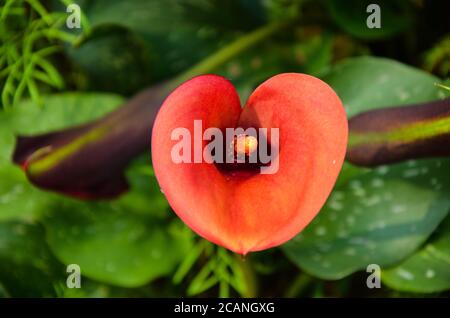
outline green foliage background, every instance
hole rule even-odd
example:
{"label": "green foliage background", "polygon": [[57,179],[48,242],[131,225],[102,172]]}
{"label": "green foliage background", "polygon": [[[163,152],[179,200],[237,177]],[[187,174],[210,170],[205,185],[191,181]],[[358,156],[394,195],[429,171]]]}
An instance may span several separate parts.
{"label": "green foliage background", "polygon": [[[345,164],[335,189],[319,215],[303,232],[282,247],[251,254],[244,259],[201,239],[176,218],[158,187],[147,153],[136,159],[126,172],[131,190],[113,201],[95,202],[80,201],[40,190],[29,183],[20,168],[10,162],[16,136],[43,133],[91,121],[119,107],[130,96],[146,87],[185,72],[197,63],[253,30],[275,21],[296,20],[287,29],[211,68],[210,72],[226,76],[235,84],[243,102],[257,85],[269,77],[282,72],[303,72],[321,77],[334,88],[343,101],[349,116],[371,109],[429,101],[446,97],[450,93],[434,84],[444,82],[449,73],[450,58],[448,19],[445,1],[377,1],[382,9],[382,29],[365,28],[367,1],[307,0],[228,1],[208,0],[90,0],[77,1],[84,13],[81,31],[65,27],[67,1],[0,0],[0,87],[2,96],[0,114],[0,297],[98,297],[251,296],[326,297],[369,296],[449,296],[450,284],[450,159],[418,160],[370,169]],[[367,290],[365,268],[372,263],[382,266],[382,289]],[[66,288],[66,265],[80,264],[82,272],[82,289]]]}

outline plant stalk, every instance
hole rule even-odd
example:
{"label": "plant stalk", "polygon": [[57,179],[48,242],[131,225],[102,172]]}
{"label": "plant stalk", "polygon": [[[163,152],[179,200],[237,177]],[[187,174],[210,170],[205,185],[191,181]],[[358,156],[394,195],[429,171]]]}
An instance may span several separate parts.
{"label": "plant stalk", "polygon": [[231,60],[243,52],[261,42],[276,33],[290,25],[295,21],[293,20],[289,20],[285,21],[279,21],[273,22],[239,38],[210,56],[190,68],[175,78],[172,82],[177,83],[181,83],[197,75],[208,73],[218,68]]}

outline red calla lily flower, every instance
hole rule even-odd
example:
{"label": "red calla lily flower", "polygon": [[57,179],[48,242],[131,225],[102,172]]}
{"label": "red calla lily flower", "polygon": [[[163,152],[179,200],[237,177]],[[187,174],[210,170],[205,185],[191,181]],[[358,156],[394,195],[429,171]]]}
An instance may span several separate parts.
{"label": "red calla lily flower", "polygon": [[[262,250],[282,244],[292,238],[308,225],[324,204],[334,185],[344,160],[347,142],[348,129],[345,111],[339,98],[327,84],[312,76],[295,73],[287,73],[274,76],[259,86],[249,98],[245,106],[241,108],[238,95],[232,84],[223,77],[212,75],[198,76],[182,84],[167,97],[158,114],[153,128],[152,143],[152,160],[157,179],[172,208],[187,225],[205,239],[241,254]],[[271,174],[263,174],[245,164],[235,167],[240,164],[192,163],[177,163],[172,160],[171,152],[177,141],[171,139],[172,130],[182,127],[188,129],[194,136],[194,120],[202,120],[202,134],[208,127],[217,127],[223,131],[227,128],[279,128],[278,155],[278,172]],[[247,144],[254,149],[256,143],[250,138]],[[208,141],[202,140],[202,147],[208,146]],[[224,169],[228,164],[231,169]]]}

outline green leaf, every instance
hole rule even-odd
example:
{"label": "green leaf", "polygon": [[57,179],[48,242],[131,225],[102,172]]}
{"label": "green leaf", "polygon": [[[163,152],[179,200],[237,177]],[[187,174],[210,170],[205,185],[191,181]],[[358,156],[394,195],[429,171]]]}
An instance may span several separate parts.
{"label": "green leaf", "polygon": [[433,83],[440,82],[438,78],[420,70],[393,60],[383,58],[367,57],[360,57],[347,60],[337,65],[327,74],[323,78],[337,93],[341,99],[346,109],[348,117],[353,116],[361,112],[375,109],[425,102],[445,97],[444,91],[436,87]]}
{"label": "green leaf", "polygon": [[32,220],[39,218],[39,216],[45,209],[47,203],[52,196],[34,187],[26,178],[25,174],[21,171],[19,167],[9,165],[7,166],[0,166],[0,222],[7,220],[14,219]]}
{"label": "green leaf", "polygon": [[[48,236],[49,245],[57,257],[65,264],[75,263],[80,265],[82,273],[89,278],[123,287],[135,287],[143,285],[154,279],[171,273],[179,262],[186,256],[186,252],[191,248],[192,233],[179,223],[173,223],[168,227],[165,221],[158,217],[157,212],[153,211],[158,206],[148,205],[146,214],[141,212],[136,213],[121,199],[110,202],[79,202],[68,199],[64,199],[54,204],[50,212],[43,220]],[[156,202],[163,196],[159,193],[148,194],[150,200]]]}
{"label": "green leaf", "polygon": [[[403,0],[380,0],[375,2],[370,0],[348,0],[344,2],[337,0],[327,0],[325,3],[329,10],[331,16],[338,25],[341,28],[353,36],[363,39],[383,39],[393,36],[406,30],[411,26],[413,21],[411,4]],[[373,11],[366,12],[368,6],[373,3],[379,5],[380,9],[381,28],[369,28],[366,21]]]}
{"label": "green leaf", "polygon": [[50,95],[44,97],[44,107],[33,107],[32,101],[27,100],[17,107],[17,109],[11,112],[13,118],[12,123],[14,133],[27,134],[35,134],[62,129],[85,123],[101,117],[120,106],[124,100],[121,96],[113,94],[99,93],[85,93],[70,92]]}
{"label": "green leaf", "polygon": [[411,162],[388,167],[384,166],[362,175],[351,178],[346,185],[335,190],[320,213],[306,229],[291,241],[284,245],[283,249],[291,260],[308,273],[324,279],[340,279],[373,263],[383,266],[391,266],[401,261],[415,251],[430,235],[445,217],[450,209],[450,199],[447,194],[450,189],[450,183],[447,176],[450,171],[450,160],[424,160],[419,162]]}
{"label": "green leaf", "polygon": [[383,282],[390,287],[399,291],[425,293],[431,293],[444,291],[450,289],[450,219],[447,219],[440,232],[437,237],[429,242],[417,252],[395,267],[382,271],[381,277]]}
{"label": "green leaf", "polygon": [[56,260],[50,252],[45,242],[44,233],[41,227],[27,223],[14,221],[8,222],[0,223],[0,290],[2,285],[6,296],[15,297],[54,297],[56,293],[54,286],[58,283],[64,283],[65,281],[63,266]]}
{"label": "green leaf", "polygon": [[146,215],[150,212],[154,216],[161,219],[164,219],[168,217],[169,206],[167,201],[160,191],[159,185],[154,175],[149,176],[144,169],[147,168],[152,169],[150,160],[146,160],[148,155],[143,155],[144,158],[139,158],[135,160],[127,170],[125,174],[130,186],[130,190],[121,196],[117,202],[125,209],[138,213]]}

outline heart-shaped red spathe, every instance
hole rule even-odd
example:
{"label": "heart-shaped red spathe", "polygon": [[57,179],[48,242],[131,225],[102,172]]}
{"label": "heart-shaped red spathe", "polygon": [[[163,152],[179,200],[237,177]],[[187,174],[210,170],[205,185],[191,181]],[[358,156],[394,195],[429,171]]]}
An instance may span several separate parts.
{"label": "heart-shaped red spathe", "polygon": [[[324,204],[334,185],[344,160],[347,142],[348,129],[345,111],[339,98],[326,83],[309,75],[294,73],[286,73],[272,77],[258,87],[249,98],[245,106],[241,108],[239,98],[233,85],[223,77],[212,75],[198,76],[182,84],[167,97],[158,114],[153,128],[152,143],[152,159],[155,173],[161,188],[173,210],[188,226],[205,239],[241,254],[262,250],[282,244],[292,238],[308,225]],[[210,127],[216,127],[221,129],[238,127],[273,128],[279,128],[278,159],[278,171],[273,174],[257,173],[244,177],[227,173],[213,163],[175,163],[171,157],[171,149],[178,141],[171,139],[171,133],[176,128],[185,127],[194,135],[194,120],[202,120],[203,131]],[[204,148],[208,142],[203,141]]]}

